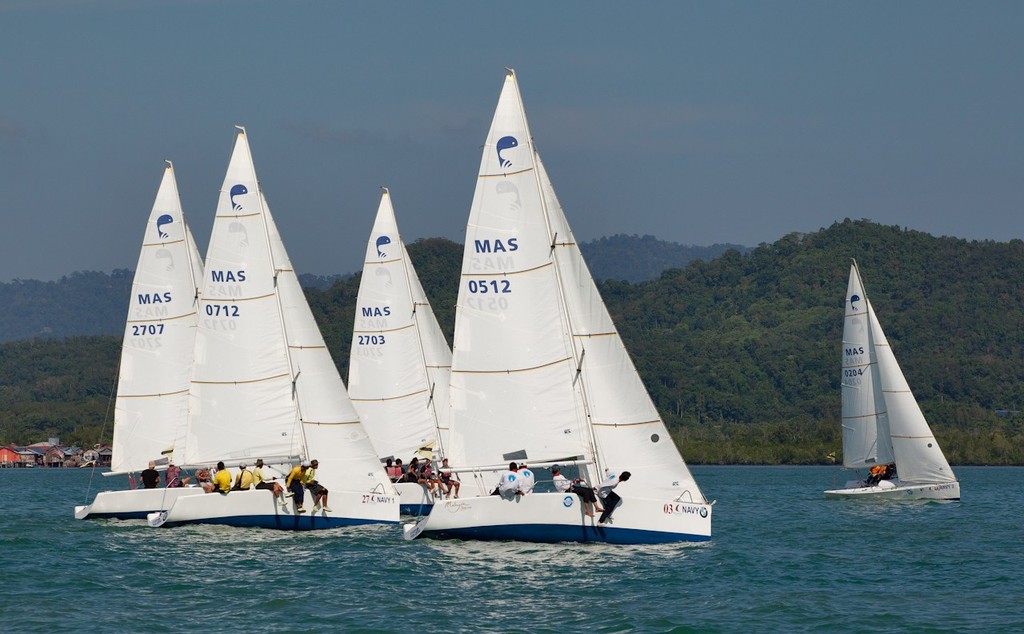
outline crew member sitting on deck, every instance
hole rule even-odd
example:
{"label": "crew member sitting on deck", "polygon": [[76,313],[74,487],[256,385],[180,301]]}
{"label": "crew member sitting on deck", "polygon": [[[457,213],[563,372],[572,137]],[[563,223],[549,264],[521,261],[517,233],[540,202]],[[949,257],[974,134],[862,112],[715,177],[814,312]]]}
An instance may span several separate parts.
{"label": "crew member sitting on deck", "polygon": [[214,488],[213,490],[222,494],[226,494],[231,490],[232,480],[230,472],[225,467],[223,461],[217,463],[217,470],[213,479]]}

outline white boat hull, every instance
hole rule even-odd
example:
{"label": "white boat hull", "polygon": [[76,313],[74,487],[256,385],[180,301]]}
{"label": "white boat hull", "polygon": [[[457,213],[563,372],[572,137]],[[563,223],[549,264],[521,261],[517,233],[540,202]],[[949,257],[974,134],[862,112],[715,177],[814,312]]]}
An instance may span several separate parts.
{"label": "white boat hull", "polygon": [[406,516],[418,516],[429,515],[435,503],[434,499],[425,485],[411,482],[404,482],[394,484],[400,495],[400,514]]}
{"label": "white boat hull", "polygon": [[599,527],[597,519],[585,516],[580,499],[572,493],[534,493],[509,500],[498,496],[477,497],[438,501],[430,515],[404,527],[405,539],[420,537],[476,539],[487,540],[517,540],[533,542],[600,542],[631,544],[709,541],[711,533],[711,505],[623,496],[622,502],[614,511],[609,523]]}
{"label": "white boat hull", "polygon": [[269,490],[251,490],[247,491],[233,491],[225,495],[215,493],[181,498],[166,511],[148,515],[150,527],[168,527],[187,524],[216,524],[240,527],[257,527],[286,530],[316,530],[374,523],[397,523],[399,518],[399,501],[397,496],[372,493],[363,494],[354,492],[334,491],[330,494],[331,511],[320,510],[313,513],[311,495],[305,501],[306,513],[297,513],[292,498],[287,498],[286,509],[282,509]]}
{"label": "white boat hull", "polygon": [[951,502],[960,500],[960,487],[959,482],[928,484],[916,484],[904,483],[893,480],[882,480],[877,485],[865,486],[859,481],[849,481],[843,489],[827,490],[823,493],[827,499],[846,499],[898,501],[936,501]]}
{"label": "white boat hull", "polygon": [[169,509],[179,497],[203,494],[202,488],[197,487],[180,487],[176,488],[135,489],[131,490],[107,491],[97,493],[91,505],[75,506],[75,518],[80,520],[103,518],[128,519],[146,519],[150,513]]}

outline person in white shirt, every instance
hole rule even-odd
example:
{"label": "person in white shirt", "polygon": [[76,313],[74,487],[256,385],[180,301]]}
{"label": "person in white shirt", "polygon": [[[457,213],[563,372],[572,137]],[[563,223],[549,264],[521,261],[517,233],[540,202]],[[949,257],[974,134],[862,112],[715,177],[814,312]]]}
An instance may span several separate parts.
{"label": "person in white shirt", "polygon": [[498,485],[493,493],[507,499],[511,499],[520,494],[517,474],[518,466],[515,462],[511,462],[508,470],[502,472]]}
{"label": "person in white shirt", "polygon": [[631,475],[629,471],[624,471],[620,474],[610,473],[603,483],[598,487],[598,496],[602,501],[604,509],[598,521],[599,526],[605,523],[609,520],[614,508],[621,502],[621,497],[613,491],[621,482],[628,481]]}
{"label": "person in white shirt", "polygon": [[533,492],[535,484],[535,478],[533,472],[529,469],[528,469],[526,464],[519,464],[517,474],[519,483],[518,488],[520,494],[525,495]]}
{"label": "person in white shirt", "polygon": [[571,486],[570,481],[565,476],[561,474],[560,468],[558,465],[554,465],[551,469],[553,475],[552,479],[556,492],[568,492]]}

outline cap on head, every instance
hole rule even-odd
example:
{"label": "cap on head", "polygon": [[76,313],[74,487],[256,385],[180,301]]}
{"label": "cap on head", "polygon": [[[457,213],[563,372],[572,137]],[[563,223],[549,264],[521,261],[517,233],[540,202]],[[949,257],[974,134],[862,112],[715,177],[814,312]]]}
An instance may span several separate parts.
{"label": "cap on head", "polygon": [[257,467],[263,466],[264,462],[263,459],[257,459],[256,464]]}
{"label": "cap on head", "polygon": [[246,469],[247,465],[243,463],[239,465],[239,468],[243,470]]}
{"label": "cap on head", "polygon": [[558,465],[553,465],[551,468],[551,472],[554,473],[559,473],[560,471],[560,466]]}
{"label": "cap on head", "polygon": [[317,460],[313,460],[310,462],[310,466],[317,467],[319,463],[318,462]]}
{"label": "cap on head", "polygon": [[151,460],[148,464],[149,468],[155,468],[156,466],[156,462]]}

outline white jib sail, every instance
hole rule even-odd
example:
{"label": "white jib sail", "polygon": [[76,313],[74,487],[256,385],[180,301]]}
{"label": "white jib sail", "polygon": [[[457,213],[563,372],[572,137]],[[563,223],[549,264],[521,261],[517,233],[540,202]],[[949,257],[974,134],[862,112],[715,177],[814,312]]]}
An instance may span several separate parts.
{"label": "white jib sail", "polygon": [[640,377],[614,325],[575,240],[539,155],[534,154],[552,234],[552,250],[557,264],[571,331],[575,362],[580,371],[577,383],[583,390],[587,411],[596,442],[596,458],[601,477],[605,468],[614,472],[631,471],[631,481],[656,497],[682,498],[694,502],[706,501],[671,437]]}
{"label": "white jib sail", "polygon": [[133,283],[122,347],[113,434],[112,472],[139,471],[146,468],[149,461],[163,457],[181,458],[188,407],[188,399],[197,316],[197,280],[202,277],[202,266],[195,243],[182,211],[172,164],[168,162],[148,221]]}
{"label": "white jib sail", "polygon": [[888,412],[888,432],[891,436],[892,450],[899,480],[908,483],[942,483],[955,481],[955,477],[928,424],[897,362],[885,335],[869,302],[868,309],[872,326],[872,335],[881,381],[881,387]]}
{"label": "white jib sail", "polygon": [[447,443],[448,389],[450,378],[451,353],[412,265],[399,233],[389,192],[384,189],[368,243],[357,301],[349,369],[349,393],[380,457],[394,456],[408,462],[420,448],[428,446],[443,454]]}
{"label": "white jib sail", "polygon": [[854,262],[851,268],[845,303],[844,329],[842,342],[841,385],[842,430],[843,436],[843,463],[845,467],[855,469],[878,464],[887,464],[893,461],[892,449],[888,432],[888,416],[882,390],[870,323],[873,319],[858,268]]}
{"label": "white jib sail", "polygon": [[221,193],[206,259],[190,399],[189,430],[186,446],[186,462],[193,464],[258,457],[301,455],[303,446],[281,307],[278,297],[277,270],[271,250],[267,217],[244,129],[239,130]]}

